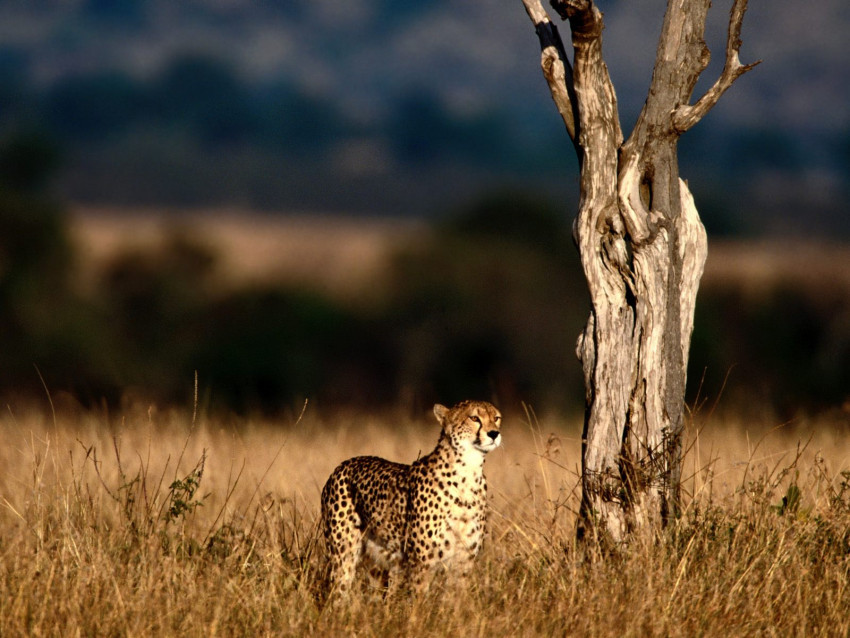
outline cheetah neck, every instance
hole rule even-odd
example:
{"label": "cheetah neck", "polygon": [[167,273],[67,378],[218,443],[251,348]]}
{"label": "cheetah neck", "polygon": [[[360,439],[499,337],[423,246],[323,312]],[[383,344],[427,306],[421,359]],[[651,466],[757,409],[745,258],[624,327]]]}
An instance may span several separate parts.
{"label": "cheetah neck", "polygon": [[443,435],[439,440],[436,448],[434,454],[447,460],[451,466],[461,473],[479,475],[483,473],[485,454],[471,445],[463,447],[454,445],[448,436]]}

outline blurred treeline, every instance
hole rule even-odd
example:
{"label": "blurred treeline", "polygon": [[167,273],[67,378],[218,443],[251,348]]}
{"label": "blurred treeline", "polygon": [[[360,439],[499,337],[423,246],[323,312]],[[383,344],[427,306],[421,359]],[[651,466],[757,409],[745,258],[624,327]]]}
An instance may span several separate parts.
{"label": "blurred treeline", "polygon": [[[544,104],[546,119],[506,101],[468,112],[451,108],[443,99],[414,83],[381,98],[383,116],[367,118],[327,96],[310,91],[287,76],[251,77],[225,56],[203,51],[178,51],[142,74],[100,63],[74,73],[57,73],[51,82],[36,82],[27,53],[0,46],[0,137],[13,130],[30,130],[62,149],[63,161],[53,187],[62,197],[75,202],[135,206],[233,206],[266,210],[342,210],[350,212],[427,216],[450,200],[452,205],[505,178],[569,202],[577,199],[576,181],[562,177],[576,173],[574,154],[563,136],[555,135],[559,123],[547,99]],[[806,133],[804,146],[789,131],[756,126],[717,133],[698,126],[681,146],[682,173],[691,177],[704,222],[712,233],[732,236],[792,232],[799,219],[788,211],[806,207],[806,233],[845,238],[850,232],[845,208],[847,180],[828,178],[814,198],[810,186],[799,187],[808,170],[823,170],[825,175],[845,175],[850,165],[850,136]]]}
{"label": "blurred treeline", "polygon": [[[0,330],[3,336],[0,385],[7,398],[68,391],[84,404],[116,403],[128,394],[169,402],[188,402],[196,370],[205,403],[226,409],[275,411],[309,398],[326,407],[457,400],[468,396],[493,397],[504,403],[528,402],[540,409],[578,410],[583,394],[573,344],[589,310],[585,285],[564,213],[549,202],[522,193],[493,193],[445,216],[428,231],[396,249],[386,282],[353,301],[341,301],[316,291],[270,284],[224,289],[220,284],[216,249],[194,241],[188,233],[175,232],[167,244],[155,250],[123,252],[101,269],[93,285],[82,287],[76,274],[78,262],[62,209],[45,196],[42,187],[57,159],[50,146],[25,135],[9,139],[0,149]],[[699,298],[690,372],[691,400],[716,399],[725,385],[723,401],[782,413],[833,408],[848,400],[850,373],[850,299],[825,287],[822,291],[783,285],[753,298],[734,288],[704,286]]]}
{"label": "blurred treeline", "polygon": [[[12,129],[28,128],[52,140],[66,154],[55,185],[63,196],[74,201],[153,206],[194,206],[225,203],[256,209],[319,208],[421,214],[431,212],[433,183],[449,181],[463,192],[463,184],[510,168],[511,174],[530,177],[553,161],[562,167],[565,161],[551,155],[561,147],[550,144],[541,152],[538,138],[515,132],[511,117],[498,109],[467,115],[454,114],[434,96],[415,88],[384,100],[388,114],[378,122],[363,122],[331,99],[311,93],[285,77],[249,78],[224,56],[188,51],[170,56],[145,75],[105,67],[59,77],[48,83],[38,83],[27,75],[27,56],[0,47],[0,134]],[[393,180],[389,173],[401,171]]]}

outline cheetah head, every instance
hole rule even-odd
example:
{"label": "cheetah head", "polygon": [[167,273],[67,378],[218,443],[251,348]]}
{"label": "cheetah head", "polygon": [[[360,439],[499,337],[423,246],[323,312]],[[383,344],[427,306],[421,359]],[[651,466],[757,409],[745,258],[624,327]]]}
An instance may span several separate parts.
{"label": "cheetah head", "polygon": [[501,422],[501,414],[492,404],[482,401],[463,401],[450,409],[438,403],[434,407],[434,412],[443,429],[443,435],[449,438],[453,446],[459,449],[468,449],[472,448],[486,454],[499,446],[501,442],[500,428]]}

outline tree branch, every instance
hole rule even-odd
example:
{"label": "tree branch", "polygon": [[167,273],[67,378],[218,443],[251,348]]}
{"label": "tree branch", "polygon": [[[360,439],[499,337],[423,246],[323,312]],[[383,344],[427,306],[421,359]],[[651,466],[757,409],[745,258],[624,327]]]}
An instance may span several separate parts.
{"label": "tree branch", "polygon": [[577,110],[575,94],[573,88],[572,69],[567,57],[565,49],[557,28],[551,21],[539,0],[522,0],[526,10],[535,27],[541,49],[541,65],[544,77],[548,84],[554,102],[565,124],[568,133],[574,144],[577,144]]}
{"label": "tree branch", "polygon": [[682,133],[688,130],[704,117],[718,101],[725,91],[729,89],[736,79],[759,64],[760,60],[754,63],[745,65],[740,62],[739,53],[742,43],[740,36],[743,19],[747,8],[747,0],[735,0],[730,12],[730,16],[725,56],[725,64],[721,75],[711,88],[693,105],[682,105],[673,112],[673,125],[677,132]]}

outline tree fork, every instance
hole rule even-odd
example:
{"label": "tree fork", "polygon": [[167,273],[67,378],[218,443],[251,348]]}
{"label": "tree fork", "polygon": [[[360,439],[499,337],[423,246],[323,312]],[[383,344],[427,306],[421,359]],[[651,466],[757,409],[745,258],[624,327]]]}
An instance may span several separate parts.
{"label": "tree fork", "polygon": [[740,32],[747,0],[734,0],[730,16],[724,69],[715,84],[693,106],[689,102],[698,79],[711,57],[703,38],[710,0],[668,1],[647,100],[627,141],[622,138],[615,92],[602,56],[603,16],[591,0],[551,0],[552,7],[570,26],[573,54],[572,64],[556,28],[538,0],[522,0],[539,38],[543,73],[580,161],[580,206],[573,228],[591,298],[591,313],[576,346],[587,388],[582,455],[582,503],[578,532],[581,537],[589,530],[594,537],[620,543],[633,528],[662,524],[679,512],[685,381],[696,296],[707,250],[706,235],[687,185],[679,176],[676,148],[679,136],[698,122],[737,78],[754,66],[739,62]]}

